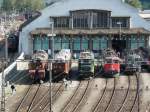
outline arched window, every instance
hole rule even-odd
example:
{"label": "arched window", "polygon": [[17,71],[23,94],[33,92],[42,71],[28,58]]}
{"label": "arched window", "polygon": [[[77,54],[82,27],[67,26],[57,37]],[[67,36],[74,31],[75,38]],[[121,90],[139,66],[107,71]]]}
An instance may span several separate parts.
{"label": "arched window", "polygon": [[99,50],[100,48],[100,39],[97,37],[92,39],[93,43],[93,50]]}
{"label": "arched window", "polygon": [[41,50],[41,44],[42,46],[41,42],[41,38],[38,36],[36,36],[33,41],[33,48],[34,52],[36,50]]}
{"label": "arched window", "polygon": [[84,37],[82,37],[82,44],[81,42],[82,46],[82,50],[87,50],[88,48],[88,38]]}
{"label": "arched window", "polygon": [[63,37],[62,40],[62,49],[69,49],[69,37]]}
{"label": "arched window", "polygon": [[81,50],[80,45],[80,37],[75,37],[73,41],[73,50]]}
{"label": "arched window", "polygon": [[42,50],[48,50],[49,48],[49,38],[45,36],[42,38]]}
{"label": "arched window", "polygon": [[131,45],[131,49],[137,49],[138,47],[137,37],[135,35],[131,35],[131,42],[130,40]]}
{"label": "arched window", "polygon": [[103,37],[101,38],[100,39],[100,47],[101,51],[102,49],[106,49],[108,45],[107,44],[107,37]]}
{"label": "arched window", "polygon": [[55,37],[54,40],[54,49],[57,50],[61,50],[61,38],[59,37]]}

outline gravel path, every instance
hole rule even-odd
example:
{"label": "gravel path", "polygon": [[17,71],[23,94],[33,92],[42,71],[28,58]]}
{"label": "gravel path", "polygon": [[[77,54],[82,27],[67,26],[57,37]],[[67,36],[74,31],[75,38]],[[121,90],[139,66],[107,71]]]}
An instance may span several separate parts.
{"label": "gravel path", "polygon": [[140,112],[147,112],[145,111],[150,112],[150,73],[141,73],[140,76],[141,81],[140,82],[140,100],[142,104],[140,106]]}

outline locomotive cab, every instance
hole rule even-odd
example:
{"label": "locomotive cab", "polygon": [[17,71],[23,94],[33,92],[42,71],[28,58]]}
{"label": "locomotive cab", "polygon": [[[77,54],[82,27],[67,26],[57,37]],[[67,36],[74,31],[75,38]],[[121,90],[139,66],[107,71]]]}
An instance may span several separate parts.
{"label": "locomotive cab", "polygon": [[116,57],[106,57],[104,67],[104,76],[113,77],[118,76],[120,73],[120,62],[121,62],[120,58]]}

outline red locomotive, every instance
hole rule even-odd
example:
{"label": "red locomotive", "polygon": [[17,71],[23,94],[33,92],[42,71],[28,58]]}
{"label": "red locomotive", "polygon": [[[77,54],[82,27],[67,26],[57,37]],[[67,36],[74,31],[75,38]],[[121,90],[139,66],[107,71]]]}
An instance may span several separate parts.
{"label": "red locomotive", "polygon": [[48,68],[48,63],[47,58],[48,60],[48,54],[44,51],[37,51],[37,52],[33,54],[32,59],[29,63],[29,74],[32,80],[36,81],[34,82],[39,82],[40,80],[44,80],[45,78],[46,72]]}
{"label": "red locomotive", "polygon": [[105,57],[104,64],[104,76],[113,77],[121,75],[120,74],[120,64],[121,60],[117,55],[116,56],[114,52],[110,51],[106,54],[108,55]]}

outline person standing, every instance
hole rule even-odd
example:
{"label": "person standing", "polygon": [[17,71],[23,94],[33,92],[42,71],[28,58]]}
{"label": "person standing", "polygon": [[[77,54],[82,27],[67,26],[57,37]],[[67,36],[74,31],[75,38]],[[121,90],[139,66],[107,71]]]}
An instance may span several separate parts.
{"label": "person standing", "polygon": [[16,93],[16,89],[14,84],[11,85],[12,94],[14,94],[15,91]]}

